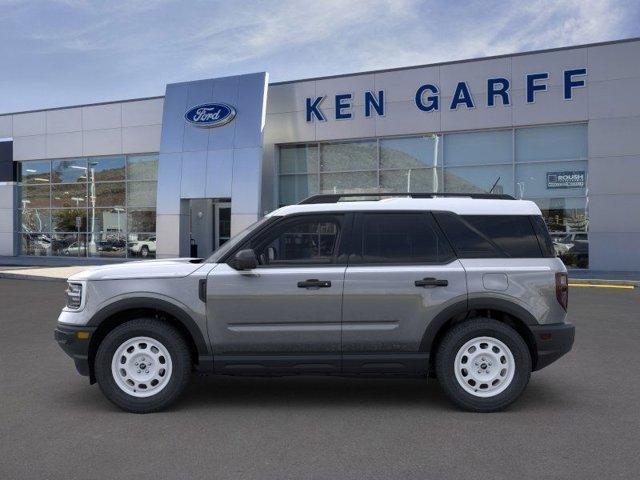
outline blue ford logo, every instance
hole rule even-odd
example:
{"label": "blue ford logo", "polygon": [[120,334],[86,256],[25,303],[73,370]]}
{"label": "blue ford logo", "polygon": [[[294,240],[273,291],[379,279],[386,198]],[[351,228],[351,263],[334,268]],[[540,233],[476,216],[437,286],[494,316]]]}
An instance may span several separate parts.
{"label": "blue ford logo", "polygon": [[199,127],[210,127],[208,128],[219,127],[225,125],[232,121],[236,115],[236,111],[235,108],[227,104],[221,103],[211,103],[194,106],[185,113],[185,119],[190,123]]}

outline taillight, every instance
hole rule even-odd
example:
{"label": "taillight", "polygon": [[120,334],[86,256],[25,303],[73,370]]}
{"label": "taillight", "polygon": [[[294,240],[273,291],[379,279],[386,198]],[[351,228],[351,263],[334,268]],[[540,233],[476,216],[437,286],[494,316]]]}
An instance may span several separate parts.
{"label": "taillight", "polygon": [[555,273],[556,293],[557,300],[566,312],[568,305],[568,277],[567,273],[561,272]]}

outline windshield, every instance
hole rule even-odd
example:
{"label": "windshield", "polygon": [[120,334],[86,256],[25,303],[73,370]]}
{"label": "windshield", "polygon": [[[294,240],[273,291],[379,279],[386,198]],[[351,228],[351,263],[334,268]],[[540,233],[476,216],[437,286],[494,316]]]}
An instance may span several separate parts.
{"label": "windshield", "polygon": [[206,261],[208,263],[217,263],[222,258],[231,250],[244,241],[247,236],[253,231],[272,219],[269,217],[265,217],[255,222],[233,237],[226,242],[211,255]]}

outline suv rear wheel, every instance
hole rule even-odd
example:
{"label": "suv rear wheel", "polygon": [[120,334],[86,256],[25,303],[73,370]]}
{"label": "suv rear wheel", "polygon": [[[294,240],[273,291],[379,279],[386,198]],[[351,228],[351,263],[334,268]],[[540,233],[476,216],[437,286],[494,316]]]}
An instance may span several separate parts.
{"label": "suv rear wheel", "polygon": [[108,333],[99,346],[95,361],[95,372],[98,383],[104,395],[112,402],[123,410],[135,413],[147,413],[163,409],[173,402],[185,388],[191,372],[191,360],[188,347],[182,335],[171,325],[160,320],[148,318],[141,318],[126,322]]}
{"label": "suv rear wheel", "polygon": [[497,411],[505,408],[518,398],[528,383],[531,371],[531,357],[527,345],[518,333],[511,327],[495,320],[484,318],[476,318],[456,325],[445,334],[436,354],[436,371],[440,384],[449,398],[459,406],[470,411],[483,412]]}

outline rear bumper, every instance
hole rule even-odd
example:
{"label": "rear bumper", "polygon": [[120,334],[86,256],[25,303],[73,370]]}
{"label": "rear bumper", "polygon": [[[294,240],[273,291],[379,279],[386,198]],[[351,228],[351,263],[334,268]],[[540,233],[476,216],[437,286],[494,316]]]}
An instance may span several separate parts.
{"label": "rear bumper", "polygon": [[65,353],[73,359],[78,373],[84,376],[90,376],[90,371],[88,357],[89,347],[92,335],[95,331],[95,327],[60,325],[59,323],[57,327],[54,331],[54,338]]}
{"label": "rear bumper", "polygon": [[549,365],[571,350],[574,342],[575,334],[575,326],[570,323],[532,326],[530,327],[535,339],[537,355],[537,359],[535,363],[534,370],[539,370]]}

